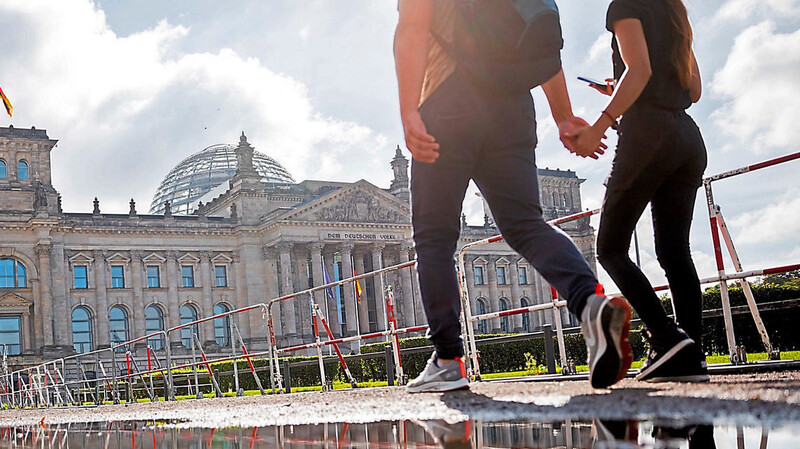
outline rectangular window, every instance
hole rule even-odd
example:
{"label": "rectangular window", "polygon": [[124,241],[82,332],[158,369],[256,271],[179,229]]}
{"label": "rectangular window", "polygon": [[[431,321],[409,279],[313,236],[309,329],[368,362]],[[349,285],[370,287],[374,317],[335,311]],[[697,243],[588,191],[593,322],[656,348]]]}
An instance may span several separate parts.
{"label": "rectangular window", "polygon": [[526,267],[520,266],[519,268],[518,266],[519,285],[524,285],[528,284],[527,275],[527,271]]}
{"label": "rectangular window", "polygon": [[474,269],[475,285],[484,285],[484,278],[483,267],[477,266],[475,266]]}
{"label": "rectangular window", "polygon": [[505,267],[498,266],[497,269],[497,279],[498,285],[503,285],[507,284]]}
{"label": "rectangular window", "polygon": [[160,288],[160,279],[159,266],[155,265],[148,265],[147,268],[147,284],[148,288]]}
{"label": "rectangular window", "polygon": [[21,318],[18,316],[5,316],[0,318],[0,344],[6,345],[8,355],[19,355],[21,352]]}
{"label": "rectangular window", "polygon": [[112,288],[125,288],[124,273],[124,267],[120,265],[111,265],[111,274]]}
{"label": "rectangular window", "polygon": [[88,277],[87,266],[74,266],[73,270],[74,288],[79,289],[88,289]]}
{"label": "rectangular window", "polygon": [[227,272],[227,266],[215,266],[215,283],[216,287],[228,287]]}
{"label": "rectangular window", "polygon": [[194,287],[194,281],[193,266],[181,266],[182,280],[182,287]]}

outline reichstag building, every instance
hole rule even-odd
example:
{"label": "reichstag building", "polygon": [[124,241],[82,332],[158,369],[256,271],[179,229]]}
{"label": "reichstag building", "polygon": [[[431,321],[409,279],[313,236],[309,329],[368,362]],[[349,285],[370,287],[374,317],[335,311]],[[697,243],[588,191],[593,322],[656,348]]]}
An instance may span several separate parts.
{"label": "reichstag building", "polygon": [[[243,132],[237,145],[217,144],[191,155],[167,173],[146,213],[141,213],[132,199],[129,214],[105,214],[96,199],[92,211],[62,212],[60,195],[51,179],[51,153],[56,143],[43,129],[0,128],[0,343],[14,364],[22,365],[102,348],[201,318],[254,304],[314,286],[414,259],[410,220],[408,160],[399,148],[387,151],[387,162],[394,175],[390,186],[383,188],[364,180],[349,182],[307,180],[298,183],[274,158],[254,150]],[[467,282],[474,312],[483,313],[551,301],[549,287],[523,259],[501,242],[468,253]],[[355,288],[337,288],[334,294],[315,297],[337,337],[385,329],[386,321],[379,279],[366,279],[359,294]],[[539,170],[544,215],[551,218],[581,211],[580,180],[573,171]],[[314,340],[308,299],[284,302],[275,312],[276,333],[280,346]],[[384,276],[394,293],[398,323],[402,327],[425,323],[419,291],[410,269]],[[553,319],[552,312],[512,316],[474,324],[478,332],[533,332]],[[227,319],[219,318],[198,327],[197,333],[207,353],[229,347],[232,337]],[[265,326],[258,312],[235,318],[238,329],[247,345],[257,350],[266,347]],[[594,268],[594,233],[587,218],[561,226],[574,240]],[[469,226],[463,219],[460,246],[498,233],[488,212],[482,224]],[[188,333],[172,335],[173,342],[155,338],[131,348],[137,354],[148,345],[157,351],[167,346],[184,354],[190,344]],[[567,324],[572,319],[564,310],[560,318]]]}

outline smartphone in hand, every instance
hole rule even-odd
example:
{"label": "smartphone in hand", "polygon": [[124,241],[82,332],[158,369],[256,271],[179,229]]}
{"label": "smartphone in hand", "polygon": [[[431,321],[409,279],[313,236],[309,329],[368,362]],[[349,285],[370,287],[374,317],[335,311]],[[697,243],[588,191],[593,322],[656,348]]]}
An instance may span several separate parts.
{"label": "smartphone in hand", "polygon": [[590,87],[594,88],[602,93],[609,95],[613,92],[614,87],[613,83],[608,83],[604,81],[600,81],[592,79],[585,77],[580,77],[579,75],[578,80],[588,83]]}

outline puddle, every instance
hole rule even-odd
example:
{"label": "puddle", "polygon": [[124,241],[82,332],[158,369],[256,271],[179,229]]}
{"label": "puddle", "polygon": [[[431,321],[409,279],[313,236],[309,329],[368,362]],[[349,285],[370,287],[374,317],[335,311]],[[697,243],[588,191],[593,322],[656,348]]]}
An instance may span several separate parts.
{"label": "puddle", "polygon": [[491,422],[469,421],[454,423],[439,421],[388,421],[364,424],[335,423],[297,426],[273,426],[250,428],[190,428],[180,422],[138,421],[0,428],[0,447],[17,448],[59,448],[147,449],[258,448],[362,448],[366,449],[463,448],[539,448],[592,449],[596,448],[791,449],[800,448],[800,425],[786,425],[779,427],[740,427],[720,425],[690,425],[664,421],[619,421],[577,420],[547,423],[525,422]]}

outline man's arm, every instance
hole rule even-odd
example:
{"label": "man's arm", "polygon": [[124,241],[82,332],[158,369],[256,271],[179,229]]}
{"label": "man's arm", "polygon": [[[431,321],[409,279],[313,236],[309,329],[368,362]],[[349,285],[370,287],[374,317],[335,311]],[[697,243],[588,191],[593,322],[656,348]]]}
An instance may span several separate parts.
{"label": "man's arm", "polygon": [[430,36],[430,26],[433,9],[433,0],[399,0],[399,20],[396,30],[394,44],[394,53],[398,82],[401,117],[407,146],[415,160],[431,163],[437,159],[439,146],[427,131],[418,110],[428,55],[428,43]]}
{"label": "man's arm", "polygon": [[[574,138],[570,136],[576,133],[580,129],[589,125],[586,121],[578,117],[574,116],[569,96],[564,75],[563,70],[541,85],[546,96],[551,110],[551,113],[558,127],[560,139],[567,149],[574,152]],[[605,144],[601,143],[594,151],[583,153],[576,153],[582,156],[597,159],[599,155],[604,153],[603,149],[607,148]]]}

